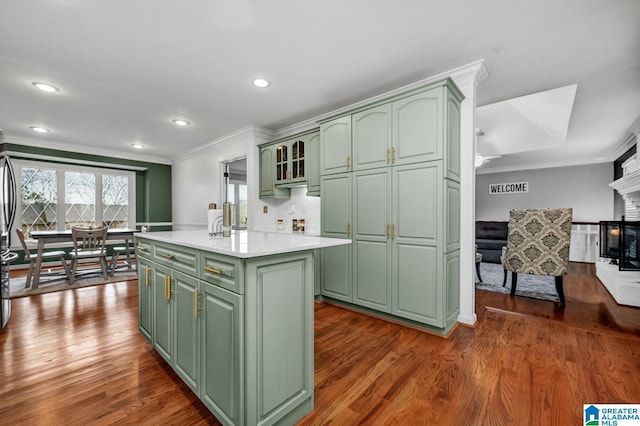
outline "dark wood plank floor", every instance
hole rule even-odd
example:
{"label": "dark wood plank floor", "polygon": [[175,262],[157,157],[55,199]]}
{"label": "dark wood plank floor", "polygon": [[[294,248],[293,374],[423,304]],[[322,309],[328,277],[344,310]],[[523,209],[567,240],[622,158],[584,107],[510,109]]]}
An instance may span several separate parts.
{"label": "dark wood plank floor", "polygon": [[[552,303],[482,291],[476,291],[478,322],[475,328],[457,327],[448,340],[326,304],[316,304],[315,339],[315,410],[301,421],[302,425],[337,424],[419,424],[442,425],[512,424],[570,425],[582,423],[582,403],[640,403],[640,309],[617,306],[595,277],[592,264],[572,264],[565,282],[567,308],[561,309]],[[14,312],[8,327],[0,335],[0,424],[24,425],[108,424],[193,425],[218,424],[214,418],[137,332],[137,283],[132,281],[12,300]]]}

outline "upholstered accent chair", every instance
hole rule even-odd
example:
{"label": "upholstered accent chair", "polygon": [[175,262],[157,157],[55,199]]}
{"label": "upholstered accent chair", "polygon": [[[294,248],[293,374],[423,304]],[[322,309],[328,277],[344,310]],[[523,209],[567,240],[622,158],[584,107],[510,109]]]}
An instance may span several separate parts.
{"label": "upholstered accent chair", "polygon": [[537,209],[523,210],[515,209],[510,211],[507,247],[504,257],[503,264],[505,270],[512,272],[511,296],[515,296],[518,273],[551,276],[555,277],[555,284],[561,304],[565,304],[563,285],[563,278],[567,273],[571,233],[572,215],[572,208],[558,208],[556,209]]}

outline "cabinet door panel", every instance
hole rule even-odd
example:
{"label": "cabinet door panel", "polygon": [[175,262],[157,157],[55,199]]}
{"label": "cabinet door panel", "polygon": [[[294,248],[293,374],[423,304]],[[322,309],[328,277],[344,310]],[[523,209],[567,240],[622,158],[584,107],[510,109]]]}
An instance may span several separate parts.
{"label": "cabinet door panel", "polygon": [[367,169],[386,166],[390,164],[391,132],[391,104],[386,104],[368,110],[357,113],[352,116],[353,134],[353,169],[357,171]]}
{"label": "cabinet door panel", "polygon": [[321,125],[321,175],[345,172],[350,170],[351,140],[351,116],[346,117],[342,117]]}
{"label": "cabinet door panel", "polygon": [[171,276],[171,269],[156,264],[153,275],[154,315],[154,322],[153,345],[157,352],[171,365],[173,365],[174,345],[174,301],[173,296],[168,294],[165,286]]}
{"label": "cabinet door panel", "polygon": [[390,304],[391,296],[391,249],[389,236],[391,219],[391,170],[387,168],[356,172],[353,177],[354,183],[354,237],[353,249],[354,273],[353,277],[354,287],[353,299],[355,303],[382,311],[389,312],[391,308]]}
{"label": "cabinet door panel", "polygon": [[393,103],[393,146],[395,150],[395,165],[442,159],[442,139],[443,125],[442,88],[436,88],[398,101]]}
{"label": "cabinet door panel", "polygon": [[153,272],[152,263],[148,260],[140,256],[138,260],[137,268],[138,272],[138,304],[139,308],[138,313],[139,328],[142,334],[152,343],[153,303]]}
{"label": "cabinet door panel", "polygon": [[438,272],[438,256],[437,247],[395,242],[393,246],[393,308],[392,313],[399,316],[439,327],[443,327],[442,314],[443,309],[442,302],[442,297],[438,292],[441,287],[440,282],[441,276]]}
{"label": "cabinet door panel", "polygon": [[275,175],[275,164],[273,147],[269,146],[260,149],[260,196],[270,196],[272,193],[272,187],[275,183],[274,173]]}
{"label": "cabinet door panel", "polygon": [[318,132],[311,135],[309,138],[307,150],[307,159],[305,163],[307,170],[307,183],[308,195],[320,196],[320,175],[321,177],[320,168],[320,136]]}
{"label": "cabinet door panel", "polygon": [[340,237],[350,237],[351,211],[351,174],[339,174],[335,175],[323,176],[321,182],[321,192],[322,196],[321,211],[321,224],[323,236]]}
{"label": "cabinet door panel", "polygon": [[240,367],[244,365],[244,356],[241,343],[243,313],[241,296],[207,283],[201,283],[203,305],[201,338],[202,342],[201,351],[202,366],[201,399],[219,418],[230,424],[243,424],[241,400],[242,396]]}
{"label": "cabinet door panel", "polygon": [[393,168],[393,200],[395,232],[396,238],[411,240],[420,239],[422,243],[427,242],[435,244],[439,241],[439,237],[442,211],[442,188],[441,167],[440,162],[434,163],[410,165]]}
{"label": "cabinet door panel", "polygon": [[338,246],[321,249],[321,294],[340,300],[352,302],[352,250],[350,245],[343,246]]}
{"label": "cabinet door panel", "polygon": [[381,311],[390,312],[391,308],[390,299],[391,301],[390,265],[391,261],[390,256],[390,248],[386,241],[355,240],[353,244],[354,258],[354,303]]}
{"label": "cabinet door panel", "polygon": [[176,314],[175,327],[176,331],[175,370],[192,390],[197,394],[199,393],[198,385],[199,383],[199,364],[200,360],[199,355],[199,328],[198,307],[201,297],[196,302],[196,297],[198,289],[198,280],[192,277],[176,272],[174,272],[175,283],[174,284],[175,292]]}
{"label": "cabinet door panel", "polygon": [[446,177],[455,181],[460,182],[460,106],[456,99],[452,98],[452,96],[449,92],[448,96],[447,107],[447,124],[446,147],[446,156],[445,160],[446,168]]}

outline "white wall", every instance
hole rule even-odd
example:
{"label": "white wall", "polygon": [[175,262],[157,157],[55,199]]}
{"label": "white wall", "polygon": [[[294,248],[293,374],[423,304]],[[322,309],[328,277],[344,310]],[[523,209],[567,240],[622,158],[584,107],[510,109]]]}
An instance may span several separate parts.
{"label": "white wall", "polygon": [[[292,219],[305,219],[305,229],[307,234],[320,235],[320,197],[306,197],[306,187],[291,188],[291,198],[282,200],[259,200],[255,221],[255,230],[271,231],[277,229],[277,220],[282,219],[284,223],[285,232],[292,232]],[[264,205],[268,207],[266,215],[263,209]]]}
{"label": "white wall", "polygon": [[[510,208],[546,208],[573,207],[573,221],[597,222],[601,220],[612,220],[614,216],[614,190],[607,185],[613,180],[613,163],[600,163],[596,164],[542,169],[476,175],[476,220],[494,220],[507,221]],[[529,182],[529,193],[489,195],[489,185],[500,183],[514,183],[517,182]]]}
{"label": "white wall", "polygon": [[199,228],[206,228],[207,222],[206,214],[209,203],[214,202],[221,207],[223,200],[223,171],[221,163],[237,159],[243,157],[247,157],[248,213],[248,226],[252,230],[258,206],[259,180],[258,150],[257,145],[271,139],[272,135],[269,131],[251,126],[188,154],[184,157],[175,159],[172,166],[173,230],[179,230]]}

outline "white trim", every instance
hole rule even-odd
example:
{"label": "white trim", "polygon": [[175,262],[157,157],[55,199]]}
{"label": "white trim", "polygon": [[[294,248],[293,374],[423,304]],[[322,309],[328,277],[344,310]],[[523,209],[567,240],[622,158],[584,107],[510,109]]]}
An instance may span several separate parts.
{"label": "white trim", "polygon": [[168,158],[150,155],[144,155],[134,152],[126,152],[123,150],[115,150],[99,148],[83,145],[53,141],[49,139],[45,141],[22,137],[6,136],[3,143],[22,145],[62,151],[67,151],[73,153],[81,153],[93,155],[111,157],[117,159],[123,159],[161,164],[171,164]]}
{"label": "white trim", "polygon": [[[136,222],[135,226],[145,226],[143,225],[152,226],[173,226],[173,222]],[[206,228],[206,224],[202,226],[205,226]]]}
{"label": "white trim", "polygon": [[519,172],[527,170],[533,170],[550,168],[567,167],[591,164],[608,163],[614,160],[607,158],[600,158],[602,157],[593,159],[570,160],[551,162],[546,162],[542,164],[513,165],[501,167],[487,168],[484,167],[476,169],[476,174],[488,174],[506,172],[517,171]]}
{"label": "white trim", "polygon": [[[96,166],[118,170],[139,171],[143,171],[147,170],[147,167],[129,166],[118,164],[76,159],[72,158],[26,153],[15,151],[5,151],[5,153],[17,160],[26,159],[34,160],[57,161],[64,160],[64,164],[71,164],[92,166]],[[19,157],[21,158],[14,158]]]}

